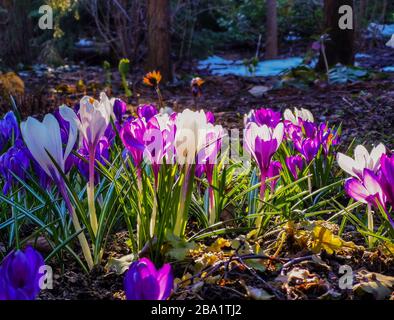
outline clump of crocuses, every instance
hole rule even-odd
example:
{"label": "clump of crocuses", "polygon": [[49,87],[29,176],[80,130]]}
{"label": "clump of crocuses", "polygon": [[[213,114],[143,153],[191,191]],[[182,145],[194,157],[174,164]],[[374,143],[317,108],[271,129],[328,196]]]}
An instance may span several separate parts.
{"label": "clump of crocuses", "polygon": [[394,229],[394,221],[387,209],[386,204],[390,203],[393,205],[392,201],[394,176],[394,160],[386,155],[386,149],[383,144],[379,144],[369,153],[365,146],[359,145],[355,148],[354,155],[354,159],[341,153],[338,153],[337,160],[340,167],[353,177],[347,180],[345,184],[345,192],[352,198],[368,205],[368,227],[372,232],[374,228],[373,217],[371,211],[371,206],[384,211],[390,224]]}
{"label": "clump of crocuses", "polygon": [[131,265],[124,278],[124,288],[127,300],[164,300],[168,299],[172,291],[174,282],[171,267],[169,264],[164,264],[162,268],[158,270],[150,260],[146,258],[142,258]]}
{"label": "clump of crocuses", "polygon": [[39,281],[41,276],[40,269],[44,264],[44,260],[40,253],[39,253],[31,247],[28,247],[24,250],[17,250],[6,257],[0,266],[0,300],[32,300],[36,299],[40,291]]}

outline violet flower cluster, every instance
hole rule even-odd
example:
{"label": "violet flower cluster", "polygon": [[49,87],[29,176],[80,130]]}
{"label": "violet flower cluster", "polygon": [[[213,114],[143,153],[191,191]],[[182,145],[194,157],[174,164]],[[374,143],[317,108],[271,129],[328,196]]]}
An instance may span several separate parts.
{"label": "violet flower cluster", "polygon": [[[308,110],[304,109],[299,110],[295,109],[294,113],[287,109],[284,113],[285,132],[288,141],[292,142],[295,150],[300,154],[307,164],[308,164],[314,160],[320,150],[321,150],[325,156],[329,156],[332,147],[339,144],[339,134],[328,127],[326,123],[322,123],[318,124],[314,122],[313,115]],[[293,160],[289,160],[290,164],[296,165],[298,169],[302,168],[299,162],[299,157],[295,164]],[[293,166],[290,170],[294,176],[295,169]]]}
{"label": "violet flower cluster", "polygon": [[156,179],[161,165],[178,163],[183,164],[197,164],[197,174],[206,173],[208,178],[211,177],[212,167],[220,150],[223,131],[221,126],[214,125],[214,118],[212,113],[198,112],[194,112],[187,109],[181,113],[173,113],[169,115],[165,113],[158,113],[154,106],[150,105],[145,105],[138,108],[137,112],[139,117],[126,121],[120,131],[120,135],[121,139],[132,159],[132,162],[139,172],[144,161],[152,165],[153,171]]}
{"label": "violet flower cluster", "polygon": [[21,134],[17,120],[13,112],[9,111],[0,122],[0,175],[4,178],[5,182],[2,190],[4,194],[8,194],[11,191],[12,187],[17,181],[13,174],[14,174],[21,179],[24,180],[26,175],[26,171],[30,168],[30,164],[31,156],[22,139]]}

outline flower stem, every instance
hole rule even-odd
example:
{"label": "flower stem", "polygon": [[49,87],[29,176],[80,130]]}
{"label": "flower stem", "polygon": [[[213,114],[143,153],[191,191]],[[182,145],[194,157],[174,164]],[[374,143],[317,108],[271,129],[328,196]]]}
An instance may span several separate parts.
{"label": "flower stem", "polygon": [[88,203],[90,222],[93,232],[95,236],[97,235],[98,225],[95,204],[95,196],[94,191],[95,181],[95,173],[94,169],[95,165],[95,151],[96,147],[95,146],[89,149],[89,181],[87,187]]}
{"label": "flower stem", "polygon": [[70,199],[67,192],[63,181],[59,181],[59,187],[60,193],[61,193],[66,204],[67,208],[70,213],[71,217],[75,230],[79,233],[78,237],[85,260],[87,263],[89,270],[93,270],[92,269],[94,265],[92,256],[88,242],[84,233],[82,230],[78,217],[76,214],[75,210],[71,203]]}
{"label": "flower stem", "polygon": [[216,221],[216,211],[215,202],[214,191],[212,187],[209,187],[209,224],[210,226],[214,224]]}
{"label": "flower stem", "polygon": [[155,233],[156,220],[157,216],[157,209],[158,204],[157,199],[157,190],[155,187],[154,196],[154,200],[152,212],[151,216],[150,227],[150,237],[153,238]]}
{"label": "flower stem", "polygon": [[263,200],[265,199],[266,184],[267,174],[265,172],[261,172],[261,177],[260,194],[260,199]]}
{"label": "flower stem", "polygon": [[322,45],[322,53],[325,65],[327,76],[329,73],[329,69],[328,62],[326,54],[326,50],[325,45],[323,40]]}
{"label": "flower stem", "polygon": [[156,92],[158,96],[159,102],[159,108],[164,108],[164,104],[163,99],[160,88],[158,87],[160,86],[156,86]]}
{"label": "flower stem", "polygon": [[308,190],[311,195],[312,192],[312,183],[311,176],[308,176],[307,183],[308,181]]}
{"label": "flower stem", "polygon": [[176,221],[174,228],[174,235],[180,238],[185,229],[187,221],[187,204],[189,195],[191,192],[192,183],[191,178],[191,171],[192,173],[191,167],[188,163],[184,165],[184,170],[182,179],[180,179],[180,183],[182,184],[181,188],[181,192],[178,210],[177,214]]}
{"label": "flower stem", "polygon": [[[139,210],[137,214],[137,222],[136,229],[138,246],[138,250],[142,250],[143,246],[144,248],[145,242],[143,238],[142,240],[141,228],[142,230],[142,221],[141,217],[143,213],[142,210],[143,210],[141,201],[139,201],[138,204],[138,208]],[[141,177],[140,173],[137,173],[137,184],[138,190],[140,195],[143,195],[142,179],[142,175]]]}
{"label": "flower stem", "polygon": [[[368,229],[370,232],[374,232],[374,227],[373,214],[370,203],[369,205],[368,203],[367,208],[367,213],[368,225]],[[374,239],[372,235],[368,236],[368,241],[370,249],[373,245],[373,241]]]}
{"label": "flower stem", "polygon": [[[261,177],[260,196],[260,200],[263,201],[265,200],[266,180],[266,178],[267,176],[265,172],[261,172]],[[255,224],[257,231],[255,235],[256,235],[256,239],[259,236],[263,219],[262,214],[256,218]]]}

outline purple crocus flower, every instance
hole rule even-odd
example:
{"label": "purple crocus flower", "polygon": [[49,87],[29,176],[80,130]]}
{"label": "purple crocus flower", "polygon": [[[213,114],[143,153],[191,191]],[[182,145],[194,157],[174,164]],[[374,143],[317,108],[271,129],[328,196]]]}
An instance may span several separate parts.
{"label": "purple crocus flower", "polygon": [[318,138],[320,142],[323,147],[324,154],[327,155],[329,154],[329,149],[330,151],[331,146],[335,146],[339,144],[340,140],[340,136],[339,136],[338,132],[335,131],[329,128],[328,127],[325,123],[321,123],[319,126],[317,134]]}
{"label": "purple crocus flower", "polygon": [[64,120],[64,119],[61,115],[59,109],[56,109],[53,113],[53,114],[58,122],[59,124],[62,142],[64,144],[66,144],[68,140],[69,135],[70,125],[68,121]]}
{"label": "purple crocus flower", "polygon": [[262,198],[264,197],[265,187],[265,182],[271,162],[273,156],[280,146],[283,138],[284,132],[284,127],[283,123],[279,123],[274,129],[269,128],[267,125],[259,126],[254,122],[250,122],[247,126],[245,133],[245,145],[246,149],[254,158],[260,170],[261,181],[260,196]]}
{"label": "purple crocus flower", "polygon": [[255,141],[255,157],[261,171],[262,172],[267,172],[271,163],[271,160],[273,156],[279,147],[277,140],[275,139],[268,140],[266,141],[258,137],[257,137]]}
{"label": "purple crocus flower", "polygon": [[301,153],[302,148],[303,134],[302,129],[300,126],[296,125],[289,121],[284,121],[285,127],[285,131],[287,140],[292,142],[296,150],[300,151]]}
{"label": "purple crocus flower", "polygon": [[390,157],[385,154],[381,156],[380,162],[381,166],[380,181],[381,186],[387,198],[387,200],[394,208],[394,157],[393,155]]}
{"label": "purple crocus flower", "polygon": [[316,137],[318,130],[318,129],[317,125],[313,122],[300,120],[301,124],[302,122],[302,127],[306,138],[314,139]]}
{"label": "purple crocus flower", "polygon": [[27,247],[24,251],[19,250],[12,253],[6,257],[0,266],[0,300],[35,300],[40,291],[39,282],[41,276],[40,271],[40,267],[44,266],[44,260],[40,253],[39,253],[31,247]]}
{"label": "purple crocus flower", "polygon": [[300,171],[302,170],[304,165],[304,161],[302,157],[298,155],[294,155],[296,156],[290,156],[286,158],[286,164],[288,168],[292,175],[293,175],[294,179],[298,179],[298,171]]}
{"label": "purple crocus flower", "polygon": [[253,122],[261,126],[266,125],[271,128],[275,128],[281,121],[281,113],[268,108],[260,108],[262,109],[255,110],[251,110],[247,116],[245,118],[245,125],[246,125],[251,122]]}
{"label": "purple crocus flower", "polygon": [[0,151],[12,140],[10,139],[16,140],[20,138],[20,132],[17,120],[14,113],[11,111],[6,114],[2,120],[0,120]]}
{"label": "purple crocus flower", "polygon": [[[103,137],[107,140],[109,144],[111,144],[113,143],[116,136],[116,133],[112,125],[113,124],[109,124],[107,128],[104,133],[104,135]],[[115,123],[117,130],[120,130],[121,128],[118,122]]]}
{"label": "purple crocus flower", "polygon": [[197,155],[197,166],[201,170],[206,173],[206,176],[209,183],[212,184],[213,180],[213,173],[214,167],[217,162],[217,157],[221,148],[222,144],[222,138],[224,134],[221,129],[215,132],[213,131],[207,133],[206,138],[206,145]]}
{"label": "purple crocus flower", "polygon": [[267,178],[271,178],[278,177],[270,181],[271,192],[273,192],[275,189],[279,179],[279,175],[282,170],[282,166],[280,162],[278,161],[272,161],[269,167],[267,174]]}
{"label": "purple crocus flower", "polygon": [[5,153],[0,156],[0,175],[2,175],[5,181],[3,188],[3,193],[7,194],[11,191],[13,183],[15,181],[15,177],[11,174],[13,173],[20,178],[24,180],[26,171],[30,168],[30,160],[31,156],[29,151],[21,139],[17,139],[12,147],[8,149]]}
{"label": "purple crocus flower", "polygon": [[174,283],[170,264],[164,264],[161,269],[157,270],[152,262],[146,258],[142,258],[131,265],[124,278],[124,288],[127,300],[164,300],[168,299],[172,291]]}
{"label": "purple crocus flower", "polygon": [[382,185],[380,184],[378,176],[372,171],[368,169],[364,169],[363,174],[361,180],[357,178],[352,178],[348,179],[345,183],[345,190],[348,195],[357,201],[367,204],[371,205],[377,208],[382,207],[385,212],[392,227],[394,228],[394,220],[387,211],[385,205],[387,200],[387,196],[383,190]]}
{"label": "purple crocus flower", "polygon": [[302,142],[301,153],[304,157],[306,159],[307,163],[310,163],[316,156],[320,148],[320,144],[317,139],[313,139],[307,138]]}
{"label": "purple crocus flower", "polygon": [[113,111],[117,122],[122,123],[123,119],[123,117],[125,114],[127,110],[127,106],[126,104],[123,100],[119,99],[115,99],[113,107]]}
{"label": "purple crocus flower", "polygon": [[156,107],[152,104],[153,105],[143,105],[138,107],[137,109],[137,113],[139,118],[145,118],[145,121],[148,122],[151,118],[157,114],[158,114],[158,111]]}
{"label": "purple crocus flower", "polygon": [[120,136],[123,143],[129,152],[131,156],[134,165],[140,173],[140,166],[143,161],[144,151],[145,149],[144,136],[147,129],[147,124],[144,118],[138,118],[131,121],[126,122],[122,128],[120,132]]}
{"label": "purple crocus flower", "polygon": [[345,190],[348,195],[357,201],[358,201],[378,207],[378,203],[379,204],[384,207],[386,200],[385,194],[384,194],[382,189],[377,176],[374,172],[368,169],[364,169],[361,179],[352,178],[348,179],[345,183]]}
{"label": "purple crocus flower", "polygon": [[[96,148],[95,155],[95,160],[99,162],[103,165],[106,165],[106,161],[109,161],[109,149],[110,143],[106,137],[102,137],[99,141]],[[89,155],[88,147],[85,142],[83,147],[79,149],[78,153],[88,161],[85,161],[79,158],[75,159],[75,161],[81,174],[88,180],[89,178],[89,163],[88,165]],[[99,183],[100,176],[99,172],[95,171],[95,184]]]}

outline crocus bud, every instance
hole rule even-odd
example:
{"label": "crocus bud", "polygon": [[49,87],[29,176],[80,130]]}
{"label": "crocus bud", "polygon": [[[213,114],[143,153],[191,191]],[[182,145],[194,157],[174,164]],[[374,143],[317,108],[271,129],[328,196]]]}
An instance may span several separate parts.
{"label": "crocus bud", "polygon": [[146,122],[148,122],[151,118],[157,114],[158,114],[158,112],[157,108],[153,105],[143,105],[138,107],[137,112],[139,118],[145,118]]}
{"label": "crocus bud", "polygon": [[0,300],[35,300],[40,291],[39,282],[41,276],[39,268],[44,266],[44,260],[40,253],[36,252],[32,247],[28,247],[23,251],[19,250],[6,257],[0,267]]}
{"label": "crocus bud", "polygon": [[119,99],[115,99],[115,100],[113,103],[113,110],[116,120],[121,123],[124,115],[125,114],[127,110],[127,106],[125,102]]}
{"label": "crocus bud", "polygon": [[302,157],[298,155],[294,156],[291,156],[286,158],[286,164],[288,168],[292,175],[293,175],[294,179],[298,179],[298,171],[302,170],[304,165]]}
{"label": "crocus bud", "polygon": [[196,97],[200,97],[202,94],[202,86],[204,83],[204,79],[203,81],[200,77],[196,77],[191,80],[191,91],[193,96]]}
{"label": "crocus bud", "polygon": [[166,300],[170,296],[174,283],[170,265],[168,264],[163,265],[161,269],[157,270],[152,262],[146,258],[142,258],[142,259],[133,263],[128,270],[124,279],[124,288],[127,300]]}

